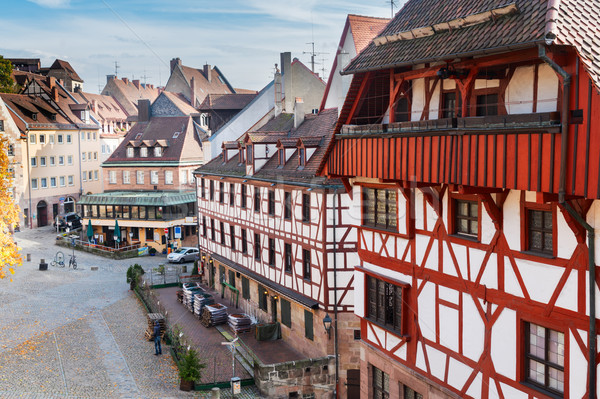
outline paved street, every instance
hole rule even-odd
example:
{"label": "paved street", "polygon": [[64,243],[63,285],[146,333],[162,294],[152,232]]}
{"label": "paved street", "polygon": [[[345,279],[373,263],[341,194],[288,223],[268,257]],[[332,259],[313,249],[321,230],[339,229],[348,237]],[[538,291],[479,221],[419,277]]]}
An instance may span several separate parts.
{"label": "paved street", "polygon": [[[169,355],[153,356],[153,344],[144,339],[144,330],[147,324],[144,309],[125,281],[126,268],[135,261],[146,267],[155,266],[164,259],[153,257],[116,261],[77,251],[78,269],[48,267],[47,271],[38,271],[39,259],[45,259],[49,264],[57,250],[63,250],[67,262],[69,251],[54,245],[54,235],[50,227],[16,233],[15,237],[24,254],[31,253],[31,261],[16,269],[16,274],[0,281],[0,398],[153,398],[208,397],[204,392],[187,393],[180,391],[176,366]],[[248,390],[242,397],[255,397],[254,390]],[[91,266],[97,266],[99,270],[92,271]],[[222,397],[230,396],[223,392]]]}

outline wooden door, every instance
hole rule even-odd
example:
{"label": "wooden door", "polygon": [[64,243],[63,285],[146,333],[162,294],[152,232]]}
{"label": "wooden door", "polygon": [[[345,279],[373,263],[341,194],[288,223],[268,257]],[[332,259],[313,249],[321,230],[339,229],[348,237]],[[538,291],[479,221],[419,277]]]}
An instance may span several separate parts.
{"label": "wooden door", "polygon": [[347,372],[347,399],[360,399],[360,369],[348,369]]}

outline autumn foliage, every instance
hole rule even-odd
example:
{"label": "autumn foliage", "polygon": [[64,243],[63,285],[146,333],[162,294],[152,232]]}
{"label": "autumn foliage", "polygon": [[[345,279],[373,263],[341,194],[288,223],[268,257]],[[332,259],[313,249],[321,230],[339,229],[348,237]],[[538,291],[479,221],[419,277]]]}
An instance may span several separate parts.
{"label": "autumn foliage", "polygon": [[12,234],[13,229],[17,224],[19,220],[19,209],[10,194],[10,189],[13,185],[13,180],[9,171],[8,146],[9,145],[7,136],[0,136],[0,220],[0,278],[5,278],[7,273],[14,274],[14,268],[18,266],[22,265],[22,258],[19,253],[19,249],[14,240]]}

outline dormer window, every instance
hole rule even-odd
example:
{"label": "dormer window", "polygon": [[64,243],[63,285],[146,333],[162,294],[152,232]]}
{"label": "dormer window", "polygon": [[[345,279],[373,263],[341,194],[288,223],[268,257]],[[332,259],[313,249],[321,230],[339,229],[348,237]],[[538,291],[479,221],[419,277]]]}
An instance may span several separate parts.
{"label": "dormer window", "polygon": [[148,155],[148,148],[146,147],[141,147],[140,150],[140,156],[143,157],[147,157]]}
{"label": "dormer window", "polygon": [[173,137],[173,139],[179,138],[178,137],[180,134],[180,132],[174,132]]}
{"label": "dormer window", "polygon": [[137,133],[135,139],[138,140],[142,137],[142,133],[138,133],[138,135]]}
{"label": "dormer window", "polygon": [[251,145],[247,145],[246,148],[246,162],[249,164],[253,163],[253,146]]}
{"label": "dormer window", "polygon": [[134,148],[132,147],[128,147],[127,150],[127,157],[130,158],[134,157]]}
{"label": "dormer window", "polygon": [[240,149],[239,154],[239,163],[242,164],[245,162],[244,157],[244,151]]}
{"label": "dormer window", "polygon": [[36,121],[37,119],[37,113],[32,113],[31,117],[32,119],[32,120]]}
{"label": "dormer window", "polygon": [[156,146],[158,147],[154,147],[154,156],[157,157],[161,157],[162,155],[162,147]]}
{"label": "dormer window", "polygon": [[299,167],[304,167],[306,163],[306,153],[305,148],[299,148],[298,151],[298,155]]}
{"label": "dormer window", "polygon": [[279,166],[282,167],[285,165],[285,161],[286,159],[285,154],[285,150],[282,148],[278,150],[279,158]]}

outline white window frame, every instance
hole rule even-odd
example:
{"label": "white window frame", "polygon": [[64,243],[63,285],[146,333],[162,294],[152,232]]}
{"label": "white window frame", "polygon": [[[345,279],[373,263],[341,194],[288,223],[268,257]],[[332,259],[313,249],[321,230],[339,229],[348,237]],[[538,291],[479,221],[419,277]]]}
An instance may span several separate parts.
{"label": "white window frame", "polygon": [[171,171],[165,171],[165,184],[168,185],[172,185],[174,184],[173,177],[173,172]]}
{"label": "white window frame", "polygon": [[42,177],[41,179],[40,177],[40,187],[43,188],[47,188],[48,186],[47,178],[46,177]]}
{"label": "white window frame", "polygon": [[94,170],[94,180],[98,180],[98,170]]}
{"label": "white window frame", "polygon": [[58,144],[62,144],[64,143],[64,139],[63,134],[57,134],[57,142]]}
{"label": "white window frame", "polygon": [[53,144],[55,143],[55,139],[53,134],[49,134],[48,137],[49,140],[49,144]]}
{"label": "white window frame", "polygon": [[123,184],[130,184],[130,171],[124,169],[122,177],[123,179]]}
{"label": "white window frame", "polygon": [[58,156],[58,164],[59,166],[63,166],[64,164],[64,156],[60,155],[62,156]]}
{"label": "white window frame", "polygon": [[110,171],[109,172],[109,184],[117,184],[116,170],[112,170]]}
{"label": "white window frame", "polygon": [[82,180],[83,182],[87,182],[87,171],[82,171]]}
{"label": "white window frame", "polygon": [[39,142],[40,144],[44,144],[46,143],[46,139],[45,134],[39,134]]}
{"label": "white window frame", "polygon": [[150,184],[155,185],[159,184],[159,176],[158,171],[151,171],[150,178]]}
{"label": "white window frame", "polygon": [[126,155],[129,159],[130,158],[134,157],[134,148],[132,147],[128,147],[127,150]]}
{"label": "white window frame", "polygon": [[73,165],[73,159],[72,155],[68,155],[67,158],[67,164],[69,165]]}
{"label": "white window frame", "polygon": [[49,165],[52,166],[56,166],[55,157],[56,156],[50,156],[49,159]]}
{"label": "white window frame", "polygon": [[50,177],[50,187],[55,188],[57,187],[57,182],[56,177]]}
{"label": "white window frame", "polygon": [[39,188],[38,183],[38,179],[36,178],[32,178],[31,181],[31,185],[32,189],[37,190]]}
{"label": "white window frame", "polygon": [[40,156],[40,166],[43,167],[47,166],[46,157],[47,156]]}
{"label": "white window frame", "polygon": [[37,157],[31,157],[30,159],[30,163],[31,167],[36,167],[38,166],[37,161]]}
{"label": "white window frame", "polygon": [[36,135],[34,134],[30,134],[29,136],[29,140],[30,144],[36,144]]}
{"label": "white window frame", "polygon": [[180,184],[187,184],[187,175],[188,171],[187,170],[183,170],[179,172],[181,173],[180,174],[179,178],[180,180]]}
{"label": "white window frame", "polygon": [[155,147],[154,148],[154,157],[161,157],[162,155],[162,147],[158,146],[157,146]]}
{"label": "white window frame", "polygon": [[140,185],[144,184],[144,171],[138,171],[140,170],[136,171],[136,184]]}
{"label": "white window frame", "polygon": [[60,187],[64,187],[66,186],[65,181],[65,176],[60,176],[59,179],[59,183]]}
{"label": "white window frame", "polygon": [[82,157],[82,161],[85,162],[86,160],[86,153],[84,152],[81,153]]}
{"label": "white window frame", "polygon": [[66,137],[66,143],[68,144],[72,143],[72,136],[71,134],[67,134]]}
{"label": "white window frame", "polygon": [[69,175],[67,181],[68,179],[68,184],[69,186],[73,186],[74,184],[74,175]]}
{"label": "white window frame", "polygon": [[148,157],[148,148],[146,147],[140,147],[140,157],[144,157],[142,158]]}

